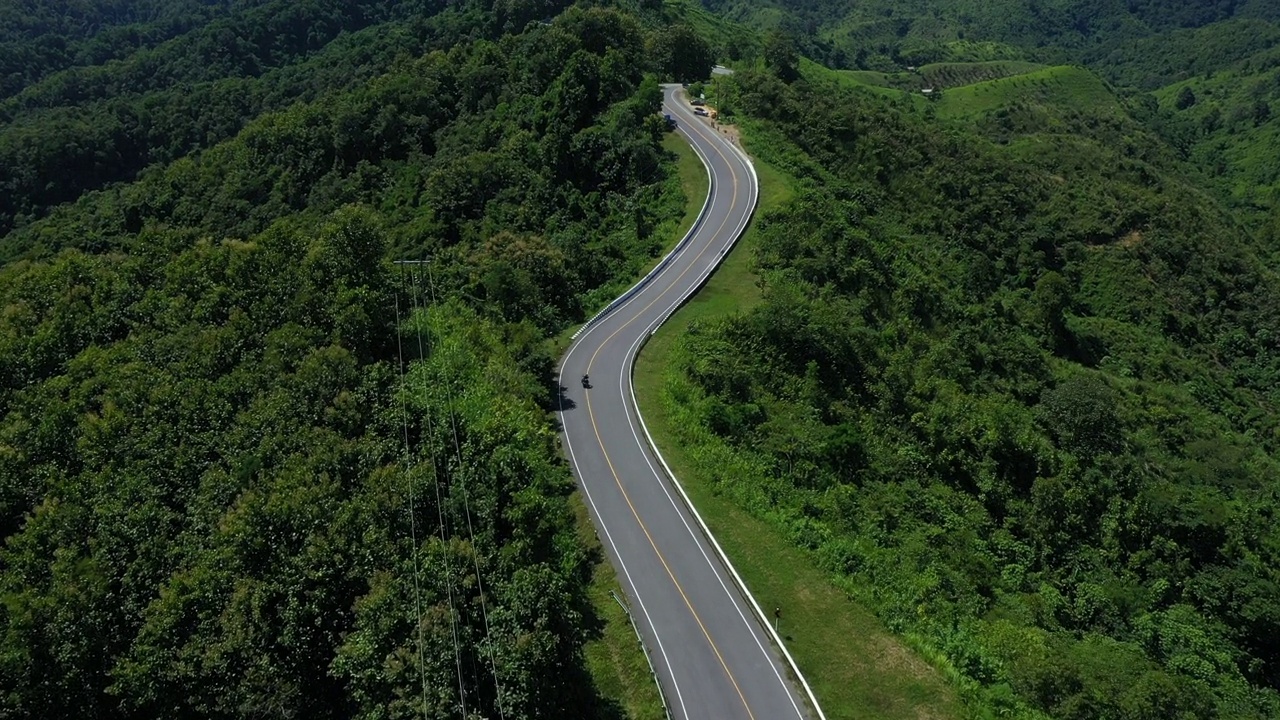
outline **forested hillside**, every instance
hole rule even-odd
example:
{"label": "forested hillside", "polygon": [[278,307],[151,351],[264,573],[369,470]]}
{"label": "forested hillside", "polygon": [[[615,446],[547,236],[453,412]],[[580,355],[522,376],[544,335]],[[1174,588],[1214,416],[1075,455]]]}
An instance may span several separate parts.
{"label": "forested hillside", "polygon": [[1265,0],[740,2],[649,2],[297,0],[20,0],[0,7],[0,706],[3,717],[623,717],[587,671],[582,647],[601,630],[587,587],[596,561],[574,529],[569,480],[547,411],[555,396],[549,339],[604,304],[670,243],[686,203],[663,138],[658,79],[700,80],[714,58],[738,69],[703,88],[756,156],[792,181],[793,196],[756,220],[752,263],[761,299],[752,309],[692,326],[674,346],[661,396],[689,453],[722,493],[802,548],[840,587],[948,670],[975,718],[1280,718],[1280,275],[1275,264],[1280,233],[1280,5]]}
{"label": "forested hillside", "polygon": [[[716,38],[723,56],[748,63],[763,58],[772,49],[790,47],[830,68],[849,71],[849,80],[917,95],[927,88],[936,91],[972,86],[988,80],[1038,72],[1048,66],[1077,66],[1089,69],[1145,123],[1157,130],[1228,202],[1252,215],[1248,221],[1268,225],[1280,212],[1272,187],[1280,165],[1273,141],[1280,116],[1276,102],[1276,50],[1280,43],[1280,4],[1258,0],[1243,2],[1205,2],[1201,0],[1138,2],[1068,0],[1054,4],[1005,0],[975,2],[947,0],[794,3],[787,0],[706,0],[704,6],[764,32],[763,42],[750,42],[742,32]],[[1213,100],[1188,113],[1198,86]]]}
{"label": "forested hillside", "polygon": [[622,708],[598,692],[583,663],[583,643],[600,631],[586,592],[594,561],[574,529],[569,481],[547,413],[551,360],[545,341],[630,281],[672,235],[685,201],[666,152],[656,76],[684,73],[672,38],[685,36],[658,11],[562,4],[269,2],[17,4],[3,14],[7,59],[61,37],[63,50],[8,76],[0,136],[0,528],[0,715],[7,717],[620,717]]}
{"label": "forested hillside", "polygon": [[836,67],[889,71],[932,62],[1025,59],[1049,63],[1082,62],[1114,71],[1115,79],[1148,89],[1145,83],[1167,77],[1167,73],[1198,72],[1242,59],[1274,43],[1280,8],[1266,0],[1229,1],[1157,0],[1150,2],[1071,0],[1050,3],[1013,0],[894,0],[795,2],[791,0],[706,0],[705,7],[757,28],[787,32],[805,44],[806,54]]}
{"label": "forested hillside", "polygon": [[[976,715],[1065,718],[1272,718],[1280,711],[1280,540],[1275,519],[1280,510],[1280,277],[1274,265],[1274,240],[1247,207],[1234,207],[1158,121],[1164,105],[1121,98],[1088,69],[1055,67],[946,90],[934,101],[801,62],[775,38],[766,42],[762,62],[723,80],[718,95],[742,123],[749,150],[793,179],[795,198],[759,219],[753,262],[763,297],[751,310],[693,324],[677,343],[661,396],[683,445],[718,491],[779,530],[898,632],[917,638],[955,670]],[[1241,104],[1252,90],[1225,73],[1188,83],[1196,102],[1167,97],[1192,126]],[[1228,131],[1263,141],[1267,119],[1236,116],[1230,130],[1214,127],[1189,152],[1207,152]],[[1236,175],[1240,189],[1251,199],[1270,175]],[[1248,162],[1275,163],[1261,152]]]}
{"label": "forested hillside", "polygon": [[0,187],[0,233],[44,215],[50,208],[110,182],[128,180],[150,164],[164,164],[232,137],[249,121],[263,113],[364,84],[389,70],[397,58],[417,57],[432,49],[448,49],[461,37],[498,37],[501,20],[520,28],[531,18],[514,13],[480,12],[463,4],[432,9],[428,3],[350,3],[333,0],[302,3],[273,0],[249,4],[240,12],[195,29],[158,47],[131,53],[118,62],[70,68],[29,86],[0,104]]}
{"label": "forested hillside", "polygon": [[[93,0],[81,2],[39,2],[35,0],[13,0],[0,7],[0,97],[7,97],[30,83],[69,66],[94,65],[126,56],[139,49],[154,46],[222,15],[232,6],[231,0]],[[241,8],[258,3],[240,2]]]}
{"label": "forested hillside", "polygon": [[1169,85],[1155,93],[1154,99],[1145,101],[1144,109],[1151,113],[1151,122],[1178,153],[1224,191],[1236,206],[1249,213],[1249,217],[1271,238],[1280,239],[1280,166],[1276,152],[1280,147],[1280,38],[1275,49],[1254,56],[1227,69]]}

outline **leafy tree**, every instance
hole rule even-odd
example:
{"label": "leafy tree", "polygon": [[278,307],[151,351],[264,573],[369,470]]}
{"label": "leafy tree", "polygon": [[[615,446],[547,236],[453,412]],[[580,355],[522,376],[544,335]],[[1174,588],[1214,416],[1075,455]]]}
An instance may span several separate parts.
{"label": "leafy tree", "polygon": [[1195,105],[1197,101],[1194,91],[1188,86],[1183,86],[1179,91],[1175,101],[1175,107],[1179,110],[1185,110]]}
{"label": "leafy tree", "polygon": [[1032,296],[1032,300],[1038,321],[1051,349],[1059,348],[1067,339],[1068,334],[1065,313],[1071,302],[1071,292],[1066,280],[1057,272],[1050,271],[1037,280]]}
{"label": "leafy tree", "polygon": [[798,78],[798,53],[794,38],[789,34],[781,30],[773,30],[765,37],[763,51],[763,55],[766,66],[778,77],[786,82],[791,82]]}
{"label": "leafy tree", "polygon": [[1254,102],[1252,113],[1252,120],[1255,127],[1260,126],[1267,122],[1271,117],[1271,111],[1270,104],[1264,99],[1259,99]]}
{"label": "leafy tree", "polygon": [[659,74],[676,82],[691,82],[703,80],[709,76],[715,60],[713,51],[708,41],[687,24],[674,24],[658,30],[650,40],[650,53]]}

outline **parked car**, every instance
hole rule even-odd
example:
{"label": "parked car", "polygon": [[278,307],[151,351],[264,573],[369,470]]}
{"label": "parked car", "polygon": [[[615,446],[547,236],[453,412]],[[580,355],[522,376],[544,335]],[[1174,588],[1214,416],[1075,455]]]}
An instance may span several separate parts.
{"label": "parked car", "polygon": [[691,105],[696,106],[702,106],[706,104],[705,100],[701,98],[696,98],[691,101]]}

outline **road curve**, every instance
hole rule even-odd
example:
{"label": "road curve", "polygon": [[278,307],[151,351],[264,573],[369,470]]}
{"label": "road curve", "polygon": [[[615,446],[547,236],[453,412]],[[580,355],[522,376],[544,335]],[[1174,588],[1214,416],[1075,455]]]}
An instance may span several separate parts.
{"label": "road curve", "polygon": [[[756,204],[758,185],[743,156],[677,97],[678,86],[665,87],[664,107],[707,166],[713,182],[702,216],[687,239],[659,271],[579,334],[560,367],[562,440],[607,553],[620,578],[675,720],[804,720],[809,713],[769,637],[650,448],[636,410],[631,385],[632,365],[643,340],[704,282],[747,225]],[[590,390],[582,387],[582,375],[590,374]]]}

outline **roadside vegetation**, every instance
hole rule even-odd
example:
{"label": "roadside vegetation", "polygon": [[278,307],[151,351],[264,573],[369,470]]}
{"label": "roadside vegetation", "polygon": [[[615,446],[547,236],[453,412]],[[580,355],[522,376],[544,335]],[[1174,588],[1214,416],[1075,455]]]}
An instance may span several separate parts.
{"label": "roadside vegetation", "polygon": [[[922,659],[913,648],[889,632],[873,614],[849,598],[844,588],[773,525],[746,512],[713,483],[698,443],[687,443],[687,434],[678,428],[680,408],[668,402],[663,393],[673,347],[686,332],[738,312],[746,312],[763,301],[759,279],[751,266],[760,235],[752,226],[705,286],[647,342],[637,361],[634,374],[636,396],[655,441],[707,523],[762,607],[785,609],[779,630],[830,718],[917,718],[921,713],[941,719],[962,717],[958,700],[945,675]],[[761,189],[759,212],[766,215],[785,207],[792,199],[795,180],[762,161],[755,163]]]}
{"label": "roadside vegetation", "polygon": [[614,570],[607,560],[580,493],[575,492],[571,501],[579,536],[590,553],[593,567],[588,594],[599,623],[597,632],[584,644],[584,654],[587,667],[604,701],[595,717],[601,720],[667,720],[658,686],[629,615],[631,611]]}
{"label": "roadside vegetation", "polygon": [[[809,563],[947,674],[970,714],[1067,718],[1274,717],[1280,710],[1271,637],[1280,632],[1280,545],[1268,517],[1277,511],[1277,399],[1280,353],[1273,341],[1280,282],[1261,237],[1245,228],[1216,192],[1098,79],[1083,69],[1053,68],[962,88],[953,124],[945,105],[906,103],[839,82],[798,62],[790,68],[764,61],[765,70],[741,68],[732,80],[752,152],[793,179],[790,199],[758,215],[748,261],[729,258],[720,292],[695,300],[644,352],[663,361],[638,369],[673,454],[714,516],[744,513],[804,551]],[[722,519],[723,531],[763,589],[775,586],[759,549],[771,541]],[[757,277],[733,277],[749,265]]]}

